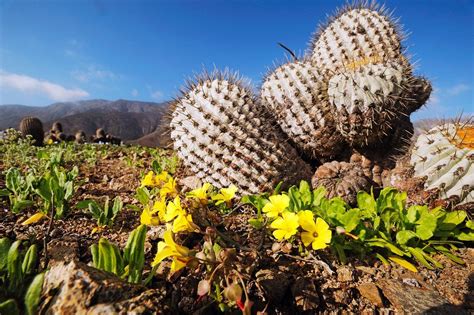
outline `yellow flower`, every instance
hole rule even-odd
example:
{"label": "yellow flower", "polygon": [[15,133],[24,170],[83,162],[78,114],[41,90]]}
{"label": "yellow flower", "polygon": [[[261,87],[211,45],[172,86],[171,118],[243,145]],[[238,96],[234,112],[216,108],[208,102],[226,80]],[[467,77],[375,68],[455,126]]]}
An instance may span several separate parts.
{"label": "yellow flower", "polygon": [[52,145],[54,142],[50,137],[47,142],[47,145]]}
{"label": "yellow flower", "polygon": [[299,226],[298,220],[298,216],[294,213],[290,212],[283,212],[281,217],[279,217],[271,223],[270,227],[276,230],[272,232],[274,236],[277,240],[288,239],[296,233]]}
{"label": "yellow flower", "polygon": [[173,222],[172,228],[172,232],[174,233],[185,232],[193,232],[197,229],[193,222],[191,214],[187,215],[184,213],[180,213]]}
{"label": "yellow flower", "polygon": [[230,200],[234,198],[235,194],[238,190],[236,186],[232,185],[229,187],[220,189],[220,194],[217,194],[211,198],[216,201],[216,206],[225,202],[229,207],[230,205]]}
{"label": "yellow flower", "polygon": [[208,194],[209,191],[212,186],[210,183],[204,183],[201,187],[193,190],[188,193],[187,196],[193,198],[197,199],[202,202],[200,203],[207,204]]}
{"label": "yellow flower", "polygon": [[265,205],[262,210],[270,218],[279,216],[284,210],[288,208],[290,200],[290,198],[286,195],[274,195],[269,197],[270,201],[266,204]]}
{"label": "yellow flower", "polygon": [[171,266],[171,272],[177,271],[185,267],[187,263],[192,259],[189,255],[190,251],[186,246],[179,245],[175,242],[173,238],[173,234],[171,230],[167,230],[164,234],[164,242],[160,241],[158,244],[158,249],[154,260],[152,263],[152,267],[158,264],[164,259],[170,257],[173,259]]}
{"label": "yellow flower", "polygon": [[23,222],[22,221],[22,225],[28,225],[34,223],[36,223],[45,217],[47,215],[41,212],[38,212],[36,213]]}
{"label": "yellow flower", "polygon": [[160,174],[156,175],[155,180],[155,185],[159,186],[168,181],[171,176],[166,171],[162,171]]}
{"label": "yellow flower", "polygon": [[150,225],[158,225],[160,224],[160,220],[158,216],[156,216],[152,215],[156,212],[150,211],[150,210],[149,206],[146,206],[143,210],[140,216],[140,222],[141,224]]}
{"label": "yellow flower", "polygon": [[166,212],[164,216],[165,222],[169,222],[176,218],[177,216],[182,214],[186,214],[184,210],[182,209],[181,204],[180,197],[178,196],[176,197],[175,197],[174,201],[169,201],[166,208]]}
{"label": "yellow flower", "polygon": [[301,238],[305,246],[312,244],[313,250],[316,250],[326,248],[331,241],[332,233],[330,229],[328,224],[321,218],[317,218],[315,223],[313,214],[310,210],[300,211],[298,215],[299,217],[299,223],[305,231],[301,233]]}
{"label": "yellow flower", "polygon": [[160,199],[160,200],[154,202],[152,209],[152,213],[158,213],[158,216],[161,222],[165,222],[166,204],[166,203],[164,199]]}
{"label": "yellow flower", "polygon": [[145,187],[145,186],[149,187],[153,187],[155,183],[154,180],[154,173],[153,171],[149,171],[145,176],[141,182],[141,187]]}
{"label": "yellow flower", "polygon": [[178,192],[176,188],[176,182],[174,178],[170,177],[160,190],[160,195],[161,199],[165,199],[168,195],[171,197],[172,197],[176,196]]}

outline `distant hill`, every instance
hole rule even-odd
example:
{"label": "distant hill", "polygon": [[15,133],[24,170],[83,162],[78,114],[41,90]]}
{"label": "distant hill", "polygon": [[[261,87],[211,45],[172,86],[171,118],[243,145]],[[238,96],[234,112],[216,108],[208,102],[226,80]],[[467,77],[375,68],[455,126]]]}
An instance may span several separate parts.
{"label": "distant hill", "polygon": [[140,138],[153,132],[159,128],[162,116],[167,107],[167,103],[160,103],[120,100],[113,101],[103,100],[86,100],[88,101],[68,102],[55,103],[48,106],[42,107],[19,105],[0,105],[0,130],[11,127],[18,128],[21,119],[26,116],[35,116],[42,120],[44,125],[45,131],[49,130],[55,121],[61,121],[65,134],[73,134],[79,130],[85,131],[87,135],[94,134],[97,128],[103,128],[109,133],[124,140],[131,140]]}

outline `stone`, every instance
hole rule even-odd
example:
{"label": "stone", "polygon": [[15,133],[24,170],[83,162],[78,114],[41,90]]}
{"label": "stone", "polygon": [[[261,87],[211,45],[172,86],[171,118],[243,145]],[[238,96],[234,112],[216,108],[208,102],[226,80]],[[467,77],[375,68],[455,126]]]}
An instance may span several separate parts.
{"label": "stone", "polygon": [[383,305],[383,301],[378,288],[375,284],[371,283],[363,283],[365,284],[360,284],[357,288],[360,293],[363,297],[367,299],[373,304],[378,307],[382,307]]}
{"label": "stone", "polygon": [[149,313],[160,314],[169,311],[164,300],[165,293],[157,289],[147,290],[144,286],[128,283],[114,275],[94,268],[80,262],[72,261],[68,263],[57,263],[46,273],[40,303],[38,309],[40,314],[139,314]]}
{"label": "stone", "polygon": [[460,310],[455,306],[450,304],[448,300],[438,292],[436,290],[425,288],[420,288],[410,285],[405,284],[401,281],[397,280],[380,280],[375,284],[382,290],[382,294],[388,299],[395,310],[401,313],[408,314],[447,314],[450,312],[454,314]]}
{"label": "stone", "polygon": [[352,269],[346,266],[342,266],[337,269],[337,280],[341,282],[349,282],[353,281],[353,278]]}

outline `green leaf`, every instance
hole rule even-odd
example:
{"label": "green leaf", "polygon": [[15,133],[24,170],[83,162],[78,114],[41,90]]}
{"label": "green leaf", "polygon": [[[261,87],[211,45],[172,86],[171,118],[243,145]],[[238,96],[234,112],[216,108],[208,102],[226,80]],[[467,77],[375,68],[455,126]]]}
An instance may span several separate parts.
{"label": "green leaf", "polygon": [[16,292],[20,290],[23,279],[23,275],[22,273],[20,255],[19,248],[21,241],[17,239],[11,246],[8,252],[7,259],[7,272],[9,280],[9,285],[8,290],[11,292]]}
{"label": "green leaf", "polygon": [[83,200],[81,201],[76,204],[76,208],[79,209],[87,209],[89,208],[89,204],[93,203],[97,203],[93,200]]}
{"label": "green leaf", "polygon": [[439,221],[441,221],[439,225],[439,229],[441,230],[445,230],[450,231],[455,229],[457,225],[461,224],[465,219],[466,219],[467,215],[465,211],[453,211],[451,212],[447,212],[443,219]]}
{"label": "green leaf", "polygon": [[474,220],[468,220],[465,225],[466,227],[472,230],[474,230]]}
{"label": "green leaf", "polygon": [[39,273],[41,274],[36,275],[29,286],[26,292],[24,302],[25,300],[25,306],[26,314],[31,315],[37,314],[38,310],[37,308],[41,298],[41,295],[44,278],[44,273]]}
{"label": "green leaf", "polygon": [[144,246],[147,228],[146,225],[141,225],[132,231],[128,239],[125,247],[123,256],[125,264],[129,266],[129,276],[128,281],[132,283],[140,283],[141,281],[144,263]]}
{"label": "green leaf", "polygon": [[1,239],[0,240],[0,272],[6,270],[7,266],[7,259],[9,248],[10,250],[11,243],[10,239],[9,239],[5,237]]}
{"label": "green leaf", "polygon": [[393,253],[400,256],[404,256],[405,254],[404,252],[394,245],[389,242],[386,241],[386,240],[379,238],[373,238],[375,239],[367,240],[367,244],[370,246],[373,246],[385,248],[389,250]]}
{"label": "green leaf", "polygon": [[435,231],[437,226],[437,221],[435,216],[427,212],[422,214],[420,218],[416,223],[417,224],[416,229],[416,233],[420,238],[422,240],[427,240],[433,237]]}
{"label": "green leaf", "polygon": [[474,241],[474,230],[468,230],[470,231],[465,230],[467,231],[459,231],[455,236],[458,240],[463,241]]}
{"label": "green leaf", "polygon": [[0,189],[0,197],[8,197],[10,195],[10,191],[7,189]]}
{"label": "green leaf", "polygon": [[369,212],[367,213],[375,214],[376,212],[376,202],[372,195],[368,194],[368,193],[363,191],[359,191],[357,194],[357,201],[358,207],[362,210]]}
{"label": "green leaf", "polygon": [[403,231],[399,231],[396,235],[396,240],[398,244],[403,245],[407,244],[412,238],[418,237],[417,234],[412,231],[408,230],[401,230]]}
{"label": "green leaf", "polygon": [[284,181],[280,181],[276,186],[273,191],[272,195],[276,195],[280,194],[283,182]]}
{"label": "green leaf", "polygon": [[262,218],[252,218],[248,220],[249,224],[253,227],[258,230],[262,228],[265,224],[264,223],[264,219]]}
{"label": "green leaf", "polygon": [[340,221],[343,225],[344,229],[348,232],[352,232],[357,226],[360,222],[360,211],[357,209],[352,209],[348,211],[341,217]]}
{"label": "green leaf", "polygon": [[151,166],[155,174],[160,174],[162,172],[162,168],[158,161],[156,160],[153,161]]}
{"label": "green leaf", "polygon": [[313,191],[313,205],[317,207],[319,207],[320,206],[323,199],[325,199],[326,194],[327,192],[324,186],[320,186],[314,190]]}
{"label": "green leaf", "polygon": [[312,196],[313,198],[312,192],[310,186],[307,181],[302,180],[300,183],[299,191],[302,204],[302,207],[309,208],[312,203]]}
{"label": "green leaf", "polygon": [[21,313],[16,302],[14,299],[9,299],[0,303],[0,314],[16,315]]}
{"label": "green leaf", "polygon": [[428,262],[425,258],[423,254],[423,251],[420,249],[419,248],[407,247],[407,249],[413,256],[418,261],[427,268],[430,269],[434,269]]}
{"label": "green leaf", "polygon": [[136,197],[139,202],[143,205],[147,206],[150,200],[150,195],[149,190],[145,187],[141,187],[136,190]]}
{"label": "green leaf", "polygon": [[412,264],[406,260],[399,257],[393,256],[389,256],[388,258],[392,261],[409,270],[416,273],[418,272],[417,268]]}
{"label": "green leaf", "polygon": [[465,262],[459,257],[451,253],[450,250],[443,246],[439,245],[433,247],[451,260],[456,263],[461,265],[465,265]]}
{"label": "green leaf", "polygon": [[38,260],[38,249],[36,244],[32,244],[27,251],[23,260],[22,267],[22,271],[24,275],[30,275],[34,273]]}

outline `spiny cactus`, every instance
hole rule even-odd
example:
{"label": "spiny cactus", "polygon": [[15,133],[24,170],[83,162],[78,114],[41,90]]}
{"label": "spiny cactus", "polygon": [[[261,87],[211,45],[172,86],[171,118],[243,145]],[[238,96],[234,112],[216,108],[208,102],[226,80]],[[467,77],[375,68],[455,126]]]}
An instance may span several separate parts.
{"label": "spiny cactus", "polygon": [[312,179],[312,184],[313,188],[317,188],[319,186],[324,186],[327,190],[328,196],[326,197],[330,198],[338,196],[344,199],[348,203],[352,205],[356,203],[357,192],[362,191],[370,191],[371,185],[370,180],[365,176],[361,167],[357,164],[344,162],[333,161],[321,165],[316,171]]}
{"label": "spiny cactus", "polygon": [[105,130],[102,128],[98,128],[96,131],[96,138],[105,138],[106,134]]}
{"label": "spiny cactus", "polygon": [[42,146],[43,144],[44,138],[44,134],[43,125],[40,119],[39,119],[35,117],[28,116],[28,117],[23,118],[20,123],[20,130],[23,136],[31,135],[34,140],[34,145],[37,146]]}
{"label": "spiny cactus", "polygon": [[316,67],[305,61],[296,61],[284,64],[268,75],[265,79],[261,89],[261,95],[262,101],[274,115],[283,130],[289,137],[294,145],[303,153],[311,158],[316,159],[334,158],[343,148],[344,140],[336,129],[327,95],[327,83]]}
{"label": "spiny cactus", "polygon": [[356,70],[337,74],[330,79],[328,89],[329,100],[333,106],[333,113],[338,129],[350,144],[357,147],[380,146],[390,135],[395,127],[399,125],[400,121],[410,115],[412,110],[421,106],[415,99],[423,98],[425,102],[424,95],[416,95],[412,93],[412,86],[419,81],[408,73],[404,67],[396,63],[372,64],[363,66]]}
{"label": "spiny cactus", "polygon": [[75,138],[75,142],[79,144],[82,144],[86,142],[86,135],[84,131],[80,130],[77,133],[76,131]]}
{"label": "spiny cactus", "polygon": [[54,133],[59,133],[63,132],[62,124],[59,122],[54,122],[52,126],[51,131],[56,132]]}
{"label": "spiny cactus", "polygon": [[373,2],[369,4],[365,1],[343,7],[324,25],[320,25],[311,43],[310,49],[312,62],[319,67],[324,73],[335,74],[349,70],[355,70],[364,65],[369,64],[384,63],[388,61],[397,61],[402,64],[407,64],[401,43],[404,36],[397,23],[390,15],[384,7],[379,6]]}
{"label": "spiny cactus", "polygon": [[309,177],[311,171],[308,165],[300,158],[295,149],[287,143],[287,139],[265,108],[254,97],[250,88],[234,75],[214,73],[201,76],[193,83],[189,83],[183,94],[174,105],[170,126],[174,148],[185,165],[195,173],[197,177],[218,187],[228,186],[233,184],[241,188],[242,193],[256,193],[273,188],[280,181],[290,184],[300,179]]}
{"label": "spiny cactus", "polygon": [[415,172],[415,176],[420,177],[425,179],[425,189],[439,189],[441,198],[456,197],[461,204],[464,203],[474,202],[474,125],[462,124],[460,122],[436,126],[426,133],[419,136],[413,149],[411,156],[411,163],[414,167]]}

